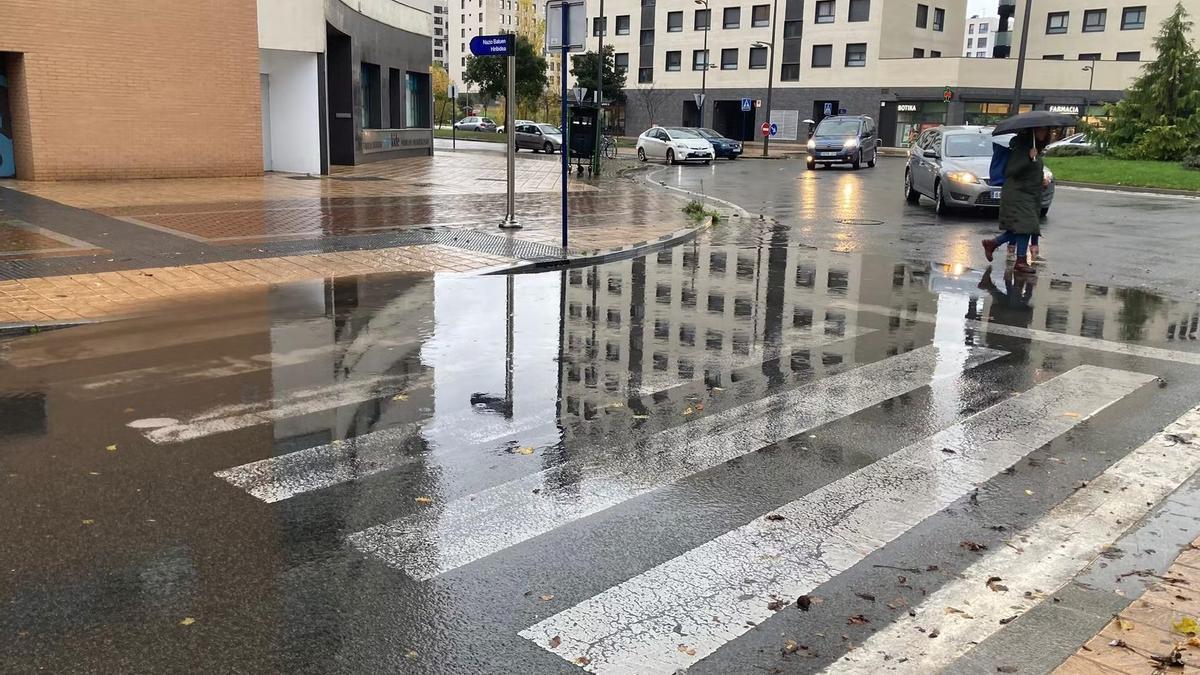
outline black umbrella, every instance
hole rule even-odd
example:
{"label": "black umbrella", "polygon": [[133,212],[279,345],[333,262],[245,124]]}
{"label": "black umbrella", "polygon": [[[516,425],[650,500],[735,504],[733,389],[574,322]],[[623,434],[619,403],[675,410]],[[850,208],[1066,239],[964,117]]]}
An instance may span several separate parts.
{"label": "black umbrella", "polygon": [[993,135],[1000,135],[1017,132],[1021,130],[1042,127],[1060,127],[1073,126],[1077,124],[1077,120],[1073,115],[1039,110],[1022,113],[1008,118],[998,123],[993,131]]}

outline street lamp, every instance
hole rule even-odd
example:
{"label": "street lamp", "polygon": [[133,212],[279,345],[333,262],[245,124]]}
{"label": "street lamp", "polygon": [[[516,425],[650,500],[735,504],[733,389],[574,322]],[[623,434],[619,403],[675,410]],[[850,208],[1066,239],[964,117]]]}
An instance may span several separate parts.
{"label": "street lamp", "polygon": [[1095,64],[1093,61],[1093,64],[1085,66],[1080,70],[1089,72],[1089,86],[1087,96],[1084,100],[1084,104],[1080,111],[1080,116],[1081,120],[1085,119],[1087,115],[1087,111],[1092,95],[1094,82]]}
{"label": "street lamp", "polygon": [[[773,77],[774,51],[774,37],[775,29],[773,16],[772,21],[772,35],[770,44],[760,41],[752,42],[752,47],[769,49],[768,85],[767,89],[766,106],[766,122],[770,125],[770,118],[772,111]],[[769,141],[770,137],[769,133],[763,137],[763,146],[762,155],[764,158],[769,156]],[[777,0],[774,4],[777,10]]]}
{"label": "street lamp", "polygon": [[1024,13],[1015,82],[1010,109],[1010,115],[1019,115],[1022,93],[1024,69],[1026,61],[1028,40],[1033,0],[1025,0]]}
{"label": "street lamp", "polygon": [[704,108],[706,104],[706,80],[707,72],[710,66],[710,59],[707,44],[707,36],[711,26],[711,10],[709,6],[709,0],[694,0],[695,4],[703,6],[706,12],[706,20],[704,30],[703,50],[704,56],[704,67],[702,73],[702,90],[699,103],[699,127],[704,127]]}

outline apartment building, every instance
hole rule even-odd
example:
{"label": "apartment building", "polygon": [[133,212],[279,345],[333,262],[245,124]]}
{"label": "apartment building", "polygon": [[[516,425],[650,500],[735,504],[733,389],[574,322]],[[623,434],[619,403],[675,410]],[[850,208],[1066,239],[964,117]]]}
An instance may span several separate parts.
{"label": "apartment building", "polygon": [[536,44],[541,44],[540,20],[544,15],[544,0],[437,0],[449,2],[448,11],[456,29],[448,32],[448,44],[449,74],[452,82],[459,83],[459,91],[472,92],[477,89],[466,83],[463,76],[467,59],[471,54],[469,45],[472,38],[477,36],[511,33],[524,35]]}
{"label": "apartment building", "polygon": [[451,31],[449,6],[445,3],[449,0],[435,0],[433,7],[433,36],[432,40],[433,58],[433,63],[440,66],[448,71],[450,59],[449,54],[449,42]]}
{"label": "apartment building", "polygon": [[999,16],[985,17],[975,15],[968,18],[964,38],[962,56],[968,58],[986,58],[992,56],[992,50],[994,46],[996,29],[999,23]]}

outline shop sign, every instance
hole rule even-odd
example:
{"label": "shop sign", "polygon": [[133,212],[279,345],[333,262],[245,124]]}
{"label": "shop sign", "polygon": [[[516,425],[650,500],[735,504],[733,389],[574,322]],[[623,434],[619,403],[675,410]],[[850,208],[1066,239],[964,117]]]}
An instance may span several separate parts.
{"label": "shop sign", "polygon": [[898,112],[917,112],[919,107],[915,104],[897,104],[896,108]]}
{"label": "shop sign", "polygon": [[361,131],[362,147],[362,153],[367,154],[405,149],[422,148],[429,148],[431,144],[431,135],[428,129],[365,129]]}
{"label": "shop sign", "polygon": [[1048,105],[1048,111],[1052,112],[1069,114],[1074,115],[1079,115],[1079,105],[1054,104]]}

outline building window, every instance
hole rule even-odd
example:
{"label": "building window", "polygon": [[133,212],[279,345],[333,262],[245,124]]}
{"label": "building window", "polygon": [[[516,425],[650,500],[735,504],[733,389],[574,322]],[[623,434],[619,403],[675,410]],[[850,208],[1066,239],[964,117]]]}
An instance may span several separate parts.
{"label": "building window", "polygon": [[764,47],[751,47],[749,51],[749,69],[766,69],[768,64],[768,48]]}
{"label": "building window", "polygon": [[934,13],[933,30],[937,32],[941,32],[944,30],[945,18],[945,10],[941,8],[935,8]]}
{"label": "building window", "polygon": [[814,45],[812,51],[812,56],[811,67],[816,68],[827,68],[831,67],[832,57],[832,45]]}
{"label": "building window", "polygon": [[382,129],[381,71],[379,65],[365,62],[361,62],[361,80],[360,84],[362,112],[362,128]]}
{"label": "building window", "polygon": [[1097,61],[1101,60],[1101,53],[1081,53],[1078,57],[1078,61]]}
{"label": "building window", "polygon": [[644,84],[653,82],[653,70],[649,67],[639,67],[638,82]]}
{"label": "building window", "polygon": [[1146,10],[1146,6],[1137,6],[1123,8],[1121,30],[1141,30],[1145,28]]}
{"label": "building window", "polygon": [[850,67],[865,67],[866,63],[866,57],[867,45],[864,43],[852,43],[846,45],[845,60],[845,66]]}
{"label": "building window", "polygon": [[651,29],[642,29],[640,35],[640,46],[652,46],[654,43],[654,31]]}
{"label": "building window", "polygon": [[[406,117],[404,126],[408,128],[431,128],[431,79],[429,73],[405,72],[406,82]],[[393,119],[394,125],[399,122],[397,113],[393,113]],[[399,71],[395,71],[398,79]]]}
{"label": "building window", "polygon": [[[461,33],[460,37],[466,38],[466,29],[464,28],[460,29]],[[465,44],[461,50],[465,51]]]}
{"label": "building window", "polygon": [[796,63],[786,63],[781,65],[781,81],[799,81],[800,77],[800,64]]}
{"label": "building window", "polygon": [[982,35],[988,34],[989,30],[989,25],[985,23],[980,23],[978,33]]}
{"label": "building window", "polygon": [[1064,34],[1068,31],[1069,12],[1052,12],[1047,15],[1047,21],[1046,34]]}
{"label": "building window", "polygon": [[850,0],[848,20],[851,22],[862,22],[869,21],[870,7],[870,0]]}
{"label": "building window", "polygon": [[728,7],[723,9],[723,29],[735,29],[740,28],[740,7]]}
{"label": "building window", "polygon": [[1043,60],[1056,60],[1060,61],[1065,59],[1063,54],[1048,54],[1043,56]]}
{"label": "building window", "polygon": [[708,57],[707,50],[693,50],[693,60],[692,69],[695,71],[702,71],[706,69],[708,64]]}
{"label": "building window", "polygon": [[925,58],[925,50],[922,48],[913,48],[913,58]]}
{"label": "building window", "polygon": [[924,29],[928,27],[928,12],[929,8],[928,5],[922,4],[917,4],[916,23],[916,27]]}
{"label": "building window", "polygon": [[768,27],[770,24],[770,5],[754,5],[752,8],[752,27]]}
{"label": "building window", "polygon": [[681,51],[666,51],[666,69],[668,72],[679,71],[681,70]]}
{"label": "building window", "polygon": [[630,15],[620,15],[616,17],[616,35],[630,35]]}
{"label": "building window", "polygon": [[988,45],[988,39],[985,37],[981,37],[978,39],[977,46],[979,48],[986,48]]}
{"label": "building window", "polygon": [[802,36],[803,21],[798,20],[793,20],[784,22],[783,38],[797,38]]}
{"label": "building window", "polygon": [[593,36],[607,35],[607,17],[595,17],[593,20]]}
{"label": "building window", "polygon": [[977,52],[976,56],[979,58],[984,58],[988,55],[987,54],[986,52],[980,51],[981,52]]}
{"label": "building window", "polygon": [[721,56],[721,70],[736,70],[738,66],[738,48],[728,48],[726,49],[722,49]]}
{"label": "building window", "polygon": [[967,47],[968,49],[973,48],[974,44],[974,39],[972,38],[968,38],[967,41]]}
{"label": "building window", "polygon": [[629,64],[629,53],[616,53],[614,56],[614,64],[617,71],[622,73],[627,72]]}
{"label": "building window", "polygon": [[970,34],[974,34],[975,32],[975,24],[970,24],[968,27],[968,33]]}
{"label": "building window", "polygon": [[699,31],[704,31],[709,30],[711,23],[711,9],[703,9],[701,10],[695,10],[694,17],[694,30]]}
{"label": "building window", "polygon": [[1096,10],[1086,10],[1084,13],[1083,25],[1082,32],[1101,32],[1105,30],[1106,18],[1106,10],[1102,9]]}
{"label": "building window", "polygon": [[1118,52],[1116,56],[1116,61],[1140,61],[1140,51],[1129,51],[1125,52]]}
{"label": "building window", "polygon": [[931,58],[939,58],[942,56],[942,52],[937,50],[931,50],[930,55]]}
{"label": "building window", "polygon": [[683,23],[683,11],[672,11],[667,13],[667,32],[681,32]]}
{"label": "building window", "polygon": [[818,0],[816,3],[815,22],[819,24],[824,23],[833,23],[835,19],[835,0]]}

